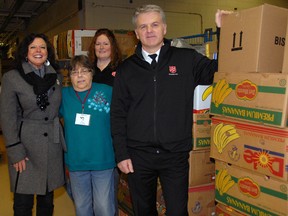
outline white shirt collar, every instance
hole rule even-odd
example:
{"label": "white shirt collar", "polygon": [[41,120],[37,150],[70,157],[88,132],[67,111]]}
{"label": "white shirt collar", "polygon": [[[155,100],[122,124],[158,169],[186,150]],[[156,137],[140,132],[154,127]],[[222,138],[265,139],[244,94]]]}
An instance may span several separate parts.
{"label": "white shirt collar", "polygon": [[152,59],[148,56],[152,54],[157,54],[156,61],[157,62],[158,62],[160,51],[161,49],[158,50],[154,53],[149,53],[143,49],[142,50],[142,54],[146,62],[147,61],[150,65],[152,61]]}

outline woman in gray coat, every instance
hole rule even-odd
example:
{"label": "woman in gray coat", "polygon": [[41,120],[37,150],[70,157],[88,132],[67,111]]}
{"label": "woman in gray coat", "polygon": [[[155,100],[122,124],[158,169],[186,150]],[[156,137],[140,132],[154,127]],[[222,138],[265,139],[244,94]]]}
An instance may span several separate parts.
{"label": "woman in gray coat", "polygon": [[14,194],[14,216],[31,216],[34,203],[34,195],[37,194],[37,216],[49,216],[53,214],[53,200],[54,196],[53,191],[64,184],[63,151],[65,144],[63,140],[63,135],[58,116],[58,111],[61,100],[61,82],[59,74],[56,71],[55,56],[53,48],[45,35],[41,34],[29,34],[21,43],[18,48],[16,59],[15,69],[4,74],[2,80],[2,89],[0,99],[1,123],[7,152],[11,190]]}

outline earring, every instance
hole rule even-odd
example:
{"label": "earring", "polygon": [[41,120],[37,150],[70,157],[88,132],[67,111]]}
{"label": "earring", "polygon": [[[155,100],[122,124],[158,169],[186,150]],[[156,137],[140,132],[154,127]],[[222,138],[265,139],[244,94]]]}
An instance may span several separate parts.
{"label": "earring", "polygon": [[26,56],[25,61],[28,62],[28,58]]}
{"label": "earring", "polygon": [[49,60],[47,58],[44,64],[45,66],[49,66],[50,64]]}

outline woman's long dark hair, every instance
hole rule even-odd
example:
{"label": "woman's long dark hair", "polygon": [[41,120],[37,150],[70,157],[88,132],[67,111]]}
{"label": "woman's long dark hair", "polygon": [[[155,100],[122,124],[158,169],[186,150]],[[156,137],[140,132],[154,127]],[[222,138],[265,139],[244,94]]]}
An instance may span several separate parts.
{"label": "woman's long dark hair", "polygon": [[47,50],[48,54],[47,58],[55,70],[59,69],[58,68],[57,63],[56,65],[55,54],[54,49],[48,38],[45,34],[39,33],[32,33],[28,35],[22,40],[17,49],[15,57],[16,68],[18,69],[22,68],[22,62],[26,60],[28,52],[28,48],[30,44],[34,41],[35,38],[42,38],[45,42],[47,46]]}

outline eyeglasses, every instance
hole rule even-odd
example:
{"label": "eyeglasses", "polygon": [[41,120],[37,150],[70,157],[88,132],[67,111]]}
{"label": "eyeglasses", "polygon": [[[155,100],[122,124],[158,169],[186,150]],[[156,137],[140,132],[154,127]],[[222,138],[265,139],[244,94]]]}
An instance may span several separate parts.
{"label": "eyeglasses", "polygon": [[83,76],[87,75],[92,72],[92,70],[87,68],[81,68],[77,70],[71,70],[71,71],[70,75],[72,76],[85,75]]}

